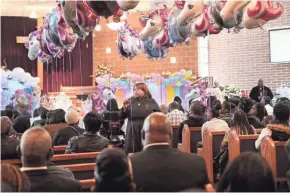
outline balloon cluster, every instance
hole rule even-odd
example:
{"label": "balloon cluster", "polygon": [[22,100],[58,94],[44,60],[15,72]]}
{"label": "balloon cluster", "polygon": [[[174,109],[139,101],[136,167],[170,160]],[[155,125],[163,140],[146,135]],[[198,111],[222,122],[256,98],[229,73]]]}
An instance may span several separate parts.
{"label": "balloon cluster", "polygon": [[62,57],[65,49],[72,52],[78,39],[84,40],[99,22],[101,16],[107,18],[113,15],[113,21],[119,22],[123,12],[134,8],[138,5],[139,1],[134,0],[122,1],[124,0],[110,1],[97,1],[89,0],[77,1],[75,0],[71,1],[61,0],[57,2],[57,7],[53,9],[51,13],[47,14],[43,19],[43,26],[29,34],[29,39],[25,44],[25,46],[28,50],[28,57],[32,60],[37,58],[42,62],[48,62],[53,58],[58,57]]}
{"label": "balloon cluster", "polygon": [[[272,0],[202,0],[188,1],[176,0],[173,8],[169,11],[165,5],[161,8],[151,10],[147,15],[139,11],[138,12],[140,16],[140,23],[143,29],[139,34],[140,41],[142,40],[144,48],[143,52],[147,54],[148,58],[162,58],[166,57],[169,48],[184,42],[188,44],[192,35],[202,37],[212,34],[218,34],[225,28],[229,30],[232,29],[237,34],[242,28],[251,29],[261,27],[270,20],[276,19],[282,15],[283,11],[283,6],[279,3]],[[138,36],[134,39],[130,38],[124,38],[125,42],[122,38],[124,33],[120,30],[118,37],[118,44],[119,46],[121,41],[123,44],[123,48],[127,47],[131,44],[136,44]],[[120,53],[122,57],[126,57],[127,52],[125,49],[125,53],[121,52]]]}
{"label": "balloon cluster", "polygon": [[7,70],[3,70],[3,68],[0,69],[1,73],[1,109],[4,109],[6,105],[11,104],[12,104],[17,107],[32,111],[39,106],[41,91],[38,85],[39,81],[41,80],[37,77],[32,77],[30,73],[25,72],[22,68],[17,67],[12,70],[13,71]]}
{"label": "balloon cluster", "polygon": [[195,78],[196,80],[196,76],[192,75],[192,71],[183,69],[181,70],[173,73],[168,71],[169,72],[155,73],[149,73],[142,75],[128,72],[126,73],[121,74],[119,78],[115,78],[111,77],[112,76],[108,74],[101,76],[97,77],[96,80],[97,84],[103,86],[109,86],[113,88],[118,89],[127,88],[130,84],[134,84],[138,82],[155,83],[156,85],[167,86],[169,85],[174,86],[180,86],[184,85],[190,87],[191,83]]}
{"label": "balloon cluster", "polygon": [[37,87],[37,86],[40,81],[41,80],[37,77],[32,77],[30,73],[26,72],[21,68],[19,67],[17,67],[12,70],[13,71],[7,70],[3,70],[2,68],[0,69],[1,73],[1,88],[4,89],[8,89],[8,87],[11,82],[15,82],[20,85],[24,85],[20,87]]}

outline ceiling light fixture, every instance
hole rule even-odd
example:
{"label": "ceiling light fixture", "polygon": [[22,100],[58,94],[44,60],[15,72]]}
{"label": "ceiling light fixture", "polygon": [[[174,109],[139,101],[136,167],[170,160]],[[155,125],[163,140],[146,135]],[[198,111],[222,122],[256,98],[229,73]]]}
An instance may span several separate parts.
{"label": "ceiling light fixture", "polygon": [[30,13],[29,18],[35,19],[39,18],[38,17],[35,11],[34,10]]}

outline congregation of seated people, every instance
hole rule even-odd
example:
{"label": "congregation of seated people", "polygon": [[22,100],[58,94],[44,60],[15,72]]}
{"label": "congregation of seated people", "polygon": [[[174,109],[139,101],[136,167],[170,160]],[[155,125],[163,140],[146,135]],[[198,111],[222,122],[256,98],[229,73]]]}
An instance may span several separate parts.
{"label": "congregation of seated people", "polygon": [[[138,105],[130,107],[135,101],[125,101],[122,109],[118,108],[116,100],[112,99],[103,114],[89,112],[82,118],[79,112],[74,108],[69,108],[66,112],[60,108],[50,111],[42,107],[35,110],[32,117],[28,116],[26,112],[19,112],[10,106],[1,112],[1,160],[6,162],[1,164],[1,191],[6,192],[78,192],[82,191],[103,192],[163,192],[167,191],[214,192],[272,192],[279,191],[280,185],[277,181],[271,165],[260,153],[263,140],[269,137],[274,141],[285,142],[285,151],[289,160],[282,160],[290,162],[290,101],[286,100],[279,101],[272,107],[265,97],[258,102],[246,97],[231,97],[222,102],[213,97],[205,104],[199,101],[191,101],[188,112],[185,111],[180,98],[176,97],[168,107],[164,104],[160,107],[156,107],[153,99],[147,101],[154,103],[152,112],[142,118],[142,124],[130,131],[131,124],[136,118],[127,116],[126,131],[118,131],[118,135],[125,135],[125,147],[129,137],[133,137],[133,152],[128,151],[122,146],[113,146],[113,142],[111,122],[118,125],[119,130],[124,123],[124,113]],[[224,131],[223,138],[219,144],[220,153],[214,158],[215,176],[214,182],[210,181],[206,159],[202,154],[181,151],[177,148],[172,148],[171,143],[173,136],[172,128],[177,126],[178,130],[177,136],[179,143],[183,142],[183,134],[185,126],[199,128],[201,136],[198,148],[202,149],[208,132]],[[74,164],[56,164],[54,156],[84,155],[97,152],[94,163],[81,163],[84,171],[93,173],[94,179],[79,180],[75,176]],[[228,150],[230,143],[230,136],[233,131],[239,136],[247,135],[257,135],[255,143],[256,152],[242,152],[233,160],[229,162]],[[290,190],[290,167],[285,175],[288,183],[286,192]],[[63,154],[55,155],[54,148],[64,146]],[[133,132],[138,133],[138,148],[134,148],[136,135],[131,136]],[[134,92],[141,96],[146,95],[146,90],[142,93],[138,87]],[[86,180],[93,180],[88,186],[84,186]],[[92,170],[86,169],[87,164],[94,168]],[[150,92],[145,99],[151,99]],[[13,160],[20,160],[18,166]],[[114,120],[109,119],[114,115]],[[136,103],[142,101],[138,99]]]}

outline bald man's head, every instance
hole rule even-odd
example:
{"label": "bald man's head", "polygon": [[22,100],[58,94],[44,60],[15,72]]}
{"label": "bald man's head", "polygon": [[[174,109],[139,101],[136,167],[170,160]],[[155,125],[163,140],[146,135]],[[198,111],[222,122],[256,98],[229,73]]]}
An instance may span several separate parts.
{"label": "bald man's head", "polygon": [[52,140],[50,135],[44,128],[38,127],[34,127],[36,128],[27,129],[29,130],[25,131],[21,138],[20,147],[21,155],[23,163],[24,164],[36,167],[45,164],[50,158],[53,152],[52,149]]}
{"label": "bald man's head", "polygon": [[171,126],[167,118],[167,116],[162,113],[156,112],[157,113],[153,113],[146,118],[144,123],[143,126],[143,132],[145,139],[145,145],[147,145],[151,143],[159,143],[166,142],[170,143],[171,137]]}

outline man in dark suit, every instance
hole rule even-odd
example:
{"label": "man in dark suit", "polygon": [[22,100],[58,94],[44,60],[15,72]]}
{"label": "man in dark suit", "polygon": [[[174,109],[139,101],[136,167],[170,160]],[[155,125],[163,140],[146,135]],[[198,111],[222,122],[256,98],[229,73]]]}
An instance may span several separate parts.
{"label": "man in dark suit", "polygon": [[141,152],[133,154],[130,158],[131,159],[133,176],[137,191],[152,192],[150,191],[159,192],[165,192],[163,191],[176,192],[191,188],[200,188],[204,189],[209,182],[206,170],[205,162],[202,157],[195,154],[185,153],[181,152],[177,149],[173,149],[170,147],[171,135],[171,126],[165,115],[161,113],[153,113],[147,117],[143,125],[142,138],[144,145],[144,150]]}
{"label": "man in dark suit", "polygon": [[58,173],[53,173],[47,168],[47,164],[53,154],[52,140],[49,133],[43,128],[39,127],[35,127],[28,130],[23,134],[21,139],[19,151],[21,155],[22,165],[21,171],[26,173],[29,178],[31,182],[31,192],[74,192],[81,191],[81,187],[79,182],[75,180],[70,179]]}
{"label": "man in dark suit", "polygon": [[269,87],[265,86],[264,87],[263,80],[261,77],[258,81],[258,85],[252,88],[252,90],[250,92],[249,96],[251,99],[256,101],[257,102],[261,102],[262,98],[265,97],[269,97],[271,101],[273,98],[273,94]]}

